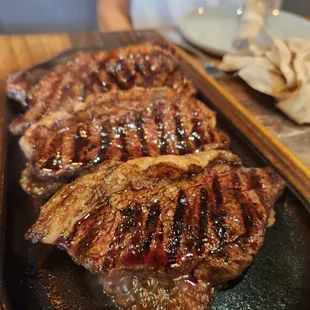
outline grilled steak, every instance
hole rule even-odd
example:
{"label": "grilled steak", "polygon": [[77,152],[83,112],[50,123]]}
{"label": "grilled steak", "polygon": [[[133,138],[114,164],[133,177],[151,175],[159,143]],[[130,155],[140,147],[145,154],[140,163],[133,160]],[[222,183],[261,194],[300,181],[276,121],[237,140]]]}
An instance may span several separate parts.
{"label": "grilled steak", "polygon": [[[57,191],[67,183],[71,180],[60,179],[62,180],[50,180],[46,181],[39,178],[33,174],[32,167],[28,164],[21,174],[20,183],[23,190],[39,201],[44,202],[49,198]],[[42,203],[39,204],[42,205]]]}
{"label": "grilled steak", "polygon": [[179,71],[179,62],[174,50],[170,47],[149,43],[139,44],[111,51],[96,51],[80,52],[55,64],[51,63],[22,72],[14,73],[9,77],[7,85],[7,95],[20,103],[26,109],[25,114],[13,121],[9,129],[15,134],[20,134],[33,123],[54,111],[62,110],[70,113],[76,103],[80,101],[87,102],[97,94],[120,90],[127,90],[137,86],[148,88],[166,87],[175,89],[180,92],[184,91],[189,94],[194,92],[192,85],[188,80],[183,77]]}
{"label": "grilled steak", "polygon": [[168,154],[185,154],[199,151],[204,145],[217,143],[228,144],[228,137],[221,131],[215,128],[215,114],[201,102],[194,98],[183,97],[172,90],[145,91],[136,89],[135,91],[120,93],[111,100],[105,100],[100,97],[90,103],[77,105],[73,114],[69,116],[66,112],[60,111],[43,118],[28,129],[19,142],[30,163],[34,175],[47,178],[74,177],[93,166],[110,159],[123,160],[130,158]]}
{"label": "grilled steak", "polygon": [[25,236],[35,242],[39,241],[65,248],[75,261],[94,273],[112,276],[123,271],[147,271],[168,272],[169,277],[178,278],[190,275],[197,281],[205,281],[217,287],[238,276],[247,268],[262,245],[264,233],[273,205],[282,192],[284,183],[270,168],[256,169],[243,168],[239,157],[228,152],[212,150],[183,156],[170,155],[153,158],[148,157],[131,160],[126,163],[115,161],[107,161],[94,172],[78,179],[60,190],[42,209],[38,220]]}

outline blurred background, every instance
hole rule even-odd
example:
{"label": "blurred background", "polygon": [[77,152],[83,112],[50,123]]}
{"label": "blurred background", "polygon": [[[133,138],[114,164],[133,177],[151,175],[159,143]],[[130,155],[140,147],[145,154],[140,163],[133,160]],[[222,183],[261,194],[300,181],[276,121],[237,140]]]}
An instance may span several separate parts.
{"label": "blurred background", "polygon": [[[96,13],[97,4],[97,0],[0,0],[0,34],[22,33],[53,32],[62,32],[88,30],[97,29],[97,11]],[[283,9],[305,16],[310,16],[310,0],[284,0],[283,5]]]}

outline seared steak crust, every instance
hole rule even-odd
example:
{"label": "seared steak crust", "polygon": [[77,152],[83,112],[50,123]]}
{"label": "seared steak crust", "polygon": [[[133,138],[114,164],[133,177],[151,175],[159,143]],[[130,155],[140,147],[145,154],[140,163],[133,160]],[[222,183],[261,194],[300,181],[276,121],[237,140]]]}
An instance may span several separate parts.
{"label": "seared steak crust", "polygon": [[75,261],[95,273],[109,273],[122,270],[170,270],[169,274],[193,274],[196,279],[206,280],[215,284],[221,284],[240,275],[250,263],[262,244],[265,229],[272,206],[283,190],[283,181],[270,169],[251,169],[243,168],[239,157],[228,152],[212,150],[191,155],[179,156],[170,155],[153,158],[143,158],[131,160],[126,163],[115,161],[109,161],[102,165],[93,173],[83,176],[62,189],[43,207],[39,218],[27,234],[27,238],[35,242],[40,241],[64,247]]}
{"label": "seared steak crust", "polygon": [[8,79],[7,86],[7,92],[8,96],[19,102],[26,110],[24,115],[14,120],[10,127],[11,131],[15,134],[22,134],[27,127],[54,111],[64,110],[70,113],[76,103],[81,101],[88,102],[96,95],[119,90],[129,90],[136,86],[147,88],[172,88],[179,92],[185,92],[192,95],[194,91],[192,84],[182,76],[179,70],[179,60],[174,51],[171,47],[149,43],[139,44],[111,51],[88,51],[76,53],[73,57],[66,59],[55,65],[52,64],[41,68],[39,67],[22,72],[12,74]]}

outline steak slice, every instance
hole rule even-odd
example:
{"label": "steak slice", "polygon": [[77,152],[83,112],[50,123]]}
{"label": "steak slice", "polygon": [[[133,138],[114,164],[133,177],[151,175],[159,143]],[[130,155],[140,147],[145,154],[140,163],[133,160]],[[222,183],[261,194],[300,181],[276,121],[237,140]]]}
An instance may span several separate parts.
{"label": "steak slice", "polygon": [[64,186],[69,181],[61,180],[49,181],[43,180],[35,176],[32,172],[32,169],[28,164],[21,174],[20,182],[22,189],[33,197],[38,198],[43,201],[44,201]]}
{"label": "steak slice", "polygon": [[205,145],[214,144],[221,144],[226,145],[230,142],[228,136],[215,127],[216,121],[214,112],[209,109],[200,101],[192,97],[185,97],[179,94],[174,90],[152,90],[136,89],[129,92],[120,92],[111,96],[98,97],[88,104],[83,103],[76,105],[74,111],[71,115],[63,111],[59,111],[51,114],[29,127],[20,141],[21,147],[30,163],[29,167],[36,177],[49,179],[69,178],[76,177],[93,166],[111,159],[125,161],[132,158],[170,154],[185,154],[200,151]]}
{"label": "steak slice", "polygon": [[143,44],[135,45],[110,51],[83,51],[75,53],[71,57],[38,66],[25,71],[12,74],[7,80],[7,93],[9,97],[19,102],[26,110],[23,115],[12,122],[10,129],[14,134],[22,134],[27,127],[54,111],[62,110],[70,113],[77,102],[87,102],[92,99],[94,95],[118,90],[128,90],[136,86],[147,88],[170,88],[175,89],[179,92],[194,93],[194,89],[191,83],[183,77],[179,70],[179,60],[172,47],[147,42]]}
{"label": "steak slice", "polygon": [[148,157],[131,160],[126,163],[115,161],[109,161],[100,166],[95,172],[84,176],[64,187],[42,208],[38,220],[28,232],[26,238],[36,242],[40,242],[56,245],[67,250],[76,263],[82,265],[93,273],[104,274],[111,276],[123,271],[139,272],[156,271],[169,277],[178,278],[189,275],[197,281],[205,281],[217,287],[239,276],[250,264],[262,245],[266,226],[274,203],[283,192],[284,182],[270,169],[243,168],[239,157],[229,152],[211,150],[206,152],[181,156],[168,155],[155,158]]}
{"label": "steak slice", "polygon": [[[41,205],[47,201],[54,193],[60,189],[66,184],[71,182],[76,178],[74,177],[53,179],[41,178],[36,176],[32,166],[28,163],[25,169],[23,170],[20,181],[21,186],[25,192],[26,192],[41,203],[38,203]],[[202,151],[214,149],[222,149],[227,147],[222,143],[216,143],[212,144],[209,144],[202,147]],[[97,166],[94,166],[89,169],[82,170],[79,176],[86,174],[97,168]],[[269,226],[273,224],[274,220],[271,216]]]}

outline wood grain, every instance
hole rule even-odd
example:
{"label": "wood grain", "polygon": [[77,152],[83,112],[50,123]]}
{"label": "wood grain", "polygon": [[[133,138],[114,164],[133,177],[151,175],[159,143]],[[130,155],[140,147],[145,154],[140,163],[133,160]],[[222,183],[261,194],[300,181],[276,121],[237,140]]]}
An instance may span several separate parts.
{"label": "wood grain", "polygon": [[[310,128],[295,125],[274,108],[269,98],[251,90],[243,83],[236,79],[231,77],[219,80],[215,80],[206,74],[194,59],[185,53],[179,50],[180,55],[187,61],[182,64],[185,74],[192,79],[203,95],[208,98],[217,109],[231,121],[233,125],[241,131],[245,136],[267,159],[297,190],[305,198],[310,201],[310,153],[307,146],[310,141]],[[145,32],[101,34],[96,32],[54,35],[35,35],[4,37],[0,37],[1,51],[0,75],[2,98],[5,96],[3,87],[6,76],[12,71],[22,69],[47,60],[53,57],[62,51],[71,48],[76,48],[100,46],[104,43],[110,48],[114,48],[124,45],[140,42],[147,39],[158,40],[160,36],[152,31],[143,31]],[[4,145],[3,132],[0,132],[0,142]],[[1,108],[1,115],[4,115],[2,103]]]}
{"label": "wood grain", "polygon": [[1,83],[3,84],[8,74],[13,71],[24,69],[37,63],[45,61],[52,57],[53,57],[63,50],[71,47],[70,41],[67,35],[27,35],[23,36],[1,36],[0,41],[1,49],[0,53],[1,57],[0,70]]}

